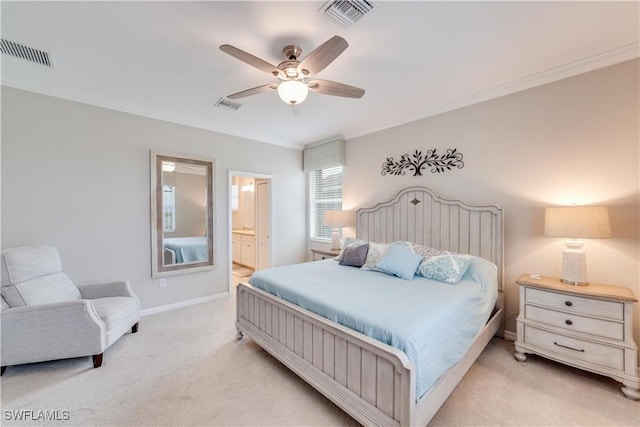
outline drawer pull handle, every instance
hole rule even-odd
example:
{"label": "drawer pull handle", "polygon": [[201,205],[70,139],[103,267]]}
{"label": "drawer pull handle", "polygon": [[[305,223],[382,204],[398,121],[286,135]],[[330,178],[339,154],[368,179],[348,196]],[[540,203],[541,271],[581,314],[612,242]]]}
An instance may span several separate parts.
{"label": "drawer pull handle", "polygon": [[563,345],[559,344],[558,343],[554,341],[554,345],[568,349],[579,352],[585,352],[585,350],[583,349],[578,349]]}
{"label": "drawer pull handle", "polygon": [[567,301],[566,300],[565,305],[570,307],[574,304],[570,301]]}
{"label": "drawer pull handle", "polygon": [[570,320],[565,320],[565,322],[567,325],[571,325],[574,323]]}

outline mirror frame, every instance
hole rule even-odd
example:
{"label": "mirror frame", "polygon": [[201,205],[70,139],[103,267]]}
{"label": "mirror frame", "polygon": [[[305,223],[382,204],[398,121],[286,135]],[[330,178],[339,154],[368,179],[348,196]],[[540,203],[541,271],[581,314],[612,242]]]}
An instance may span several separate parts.
{"label": "mirror frame", "polygon": [[[150,154],[151,186],[151,234],[152,278],[156,278],[181,274],[215,269],[214,230],[215,232],[214,193],[215,160],[198,156],[185,155],[159,152],[151,150]],[[207,215],[206,220],[208,257],[206,261],[183,264],[163,265],[163,237],[162,198],[163,194],[162,175],[162,161],[191,164],[205,167],[207,184]]]}

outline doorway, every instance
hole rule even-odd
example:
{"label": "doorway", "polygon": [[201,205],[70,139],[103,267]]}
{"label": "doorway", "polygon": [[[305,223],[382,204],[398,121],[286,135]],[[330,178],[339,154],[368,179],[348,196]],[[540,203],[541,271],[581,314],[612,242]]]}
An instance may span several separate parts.
{"label": "doorway", "polygon": [[244,171],[229,171],[229,207],[230,261],[230,291],[240,282],[248,280],[253,272],[270,267],[272,256],[271,232],[272,228],[272,176]]}

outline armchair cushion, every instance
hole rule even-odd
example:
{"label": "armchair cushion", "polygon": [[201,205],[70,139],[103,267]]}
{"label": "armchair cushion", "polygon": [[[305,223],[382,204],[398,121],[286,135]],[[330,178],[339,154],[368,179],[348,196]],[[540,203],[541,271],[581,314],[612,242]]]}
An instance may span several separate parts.
{"label": "armchair cushion", "polygon": [[2,253],[2,295],[10,307],[17,307],[44,304],[81,299],[80,292],[62,270],[61,260],[56,249],[50,246],[40,246],[15,248]]}
{"label": "armchair cushion", "polygon": [[86,284],[77,285],[78,288],[83,299],[93,299],[109,297],[128,296],[128,297],[137,298],[132,291],[128,281],[113,281],[111,282],[106,282]]}
{"label": "armchair cushion", "polygon": [[89,300],[93,304],[96,311],[101,319],[105,324],[107,329],[107,347],[115,341],[128,330],[131,326],[139,321],[139,300],[132,291],[128,281],[113,281],[108,282],[78,285],[78,288],[83,299]]}

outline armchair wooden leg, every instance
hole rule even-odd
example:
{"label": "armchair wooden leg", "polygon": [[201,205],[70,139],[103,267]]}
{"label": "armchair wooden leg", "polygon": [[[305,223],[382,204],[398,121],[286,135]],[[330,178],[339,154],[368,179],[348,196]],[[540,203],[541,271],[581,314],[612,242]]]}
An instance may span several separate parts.
{"label": "armchair wooden leg", "polygon": [[139,322],[136,323],[132,326],[131,331],[132,333],[136,333],[138,332]]}
{"label": "armchair wooden leg", "polygon": [[95,355],[92,355],[94,368],[97,368],[101,367],[103,360],[103,353]]}
{"label": "armchair wooden leg", "polygon": [[7,367],[6,366],[2,366],[0,369],[0,376],[2,376],[5,372]]}

